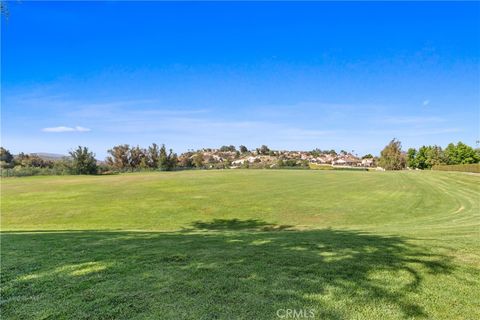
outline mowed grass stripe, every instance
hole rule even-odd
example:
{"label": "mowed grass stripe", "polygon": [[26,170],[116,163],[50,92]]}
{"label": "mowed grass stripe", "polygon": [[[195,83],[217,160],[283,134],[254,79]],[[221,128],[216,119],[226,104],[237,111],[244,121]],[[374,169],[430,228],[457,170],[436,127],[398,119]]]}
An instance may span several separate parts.
{"label": "mowed grass stripe", "polygon": [[[296,171],[252,171],[198,172],[159,173],[155,174],[133,174],[103,177],[79,177],[78,181],[68,176],[65,183],[58,177],[39,177],[5,180],[2,187],[3,230],[42,229],[59,229],[72,228],[75,224],[80,229],[126,228],[135,229],[176,230],[185,227],[195,219],[202,220],[218,218],[235,218],[253,219],[258,218],[279,224],[299,224],[311,227],[353,226],[383,223],[393,224],[426,217],[427,222],[446,216],[463,206],[465,210],[457,216],[473,217],[468,211],[475,205],[473,195],[468,195],[469,188],[457,186],[447,191],[439,187],[445,177],[437,173],[384,173]],[[462,192],[467,192],[466,199],[462,196]]]}

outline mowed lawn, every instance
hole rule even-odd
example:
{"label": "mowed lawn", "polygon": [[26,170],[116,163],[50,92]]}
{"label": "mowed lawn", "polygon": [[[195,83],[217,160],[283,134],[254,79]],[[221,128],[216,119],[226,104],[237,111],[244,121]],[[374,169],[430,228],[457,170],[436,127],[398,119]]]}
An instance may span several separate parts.
{"label": "mowed lawn", "polygon": [[317,319],[480,319],[480,263],[480,176],[460,173],[430,172],[366,172],[291,170],[225,170],[122,174],[109,176],[67,176],[12,178],[3,179],[1,185],[1,318],[8,319],[279,319],[278,309],[313,310]]}

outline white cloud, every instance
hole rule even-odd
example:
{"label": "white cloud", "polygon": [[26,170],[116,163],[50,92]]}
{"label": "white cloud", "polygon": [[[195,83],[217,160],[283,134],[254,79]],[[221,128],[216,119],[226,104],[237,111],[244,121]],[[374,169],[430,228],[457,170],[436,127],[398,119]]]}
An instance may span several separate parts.
{"label": "white cloud", "polygon": [[86,132],[91,131],[91,129],[79,126],[76,126],[75,129],[76,131],[81,132]]}
{"label": "white cloud", "polygon": [[86,132],[91,131],[91,129],[79,126],[71,127],[63,126],[59,126],[57,127],[51,127],[43,128],[42,131],[45,132],[57,133],[70,132]]}
{"label": "white cloud", "polygon": [[428,100],[424,100],[423,102],[423,106],[427,106],[430,102],[430,100],[426,99]]}

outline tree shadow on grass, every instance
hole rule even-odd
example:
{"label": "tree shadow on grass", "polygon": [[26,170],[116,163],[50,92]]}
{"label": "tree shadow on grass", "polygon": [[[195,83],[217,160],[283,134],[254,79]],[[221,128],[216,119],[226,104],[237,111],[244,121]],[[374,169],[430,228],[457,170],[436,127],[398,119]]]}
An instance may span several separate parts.
{"label": "tree shadow on grass", "polygon": [[241,231],[239,230],[248,231],[279,231],[288,230],[294,227],[290,225],[279,225],[271,224],[261,220],[257,219],[249,219],[245,220],[235,219],[214,219],[211,221],[206,222],[202,221],[197,221],[193,223],[191,228],[186,228],[182,230],[187,231],[191,231],[195,230],[206,231],[204,230],[213,231]]}
{"label": "tree shadow on grass", "polygon": [[403,238],[332,229],[279,232],[260,231],[266,226],[273,225],[257,220],[218,221],[193,223],[193,230],[219,230],[232,232],[96,232],[2,233],[2,313],[7,318],[35,318],[42,317],[63,318],[116,319],[147,318],[204,319],[278,319],[276,311],[280,309],[314,310],[317,319],[347,319],[362,315],[368,318],[429,318],[415,293],[427,273],[442,274],[451,272],[452,266],[446,257],[424,253],[424,249],[410,244]]}

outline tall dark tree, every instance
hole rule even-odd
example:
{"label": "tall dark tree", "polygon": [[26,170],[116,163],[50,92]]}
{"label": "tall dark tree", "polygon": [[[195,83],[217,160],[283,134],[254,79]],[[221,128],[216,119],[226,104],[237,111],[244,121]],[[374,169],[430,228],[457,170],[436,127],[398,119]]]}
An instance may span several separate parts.
{"label": "tall dark tree", "polygon": [[160,150],[157,144],[156,143],[152,143],[152,145],[148,147],[148,161],[149,167],[153,168],[157,168],[159,167],[160,155]]}
{"label": "tall dark tree", "polygon": [[78,174],[96,174],[98,169],[95,157],[93,153],[89,151],[87,147],[83,147],[79,146],[76,150],[70,151],[69,153],[73,160],[72,167],[73,173]]}
{"label": "tall dark tree", "polygon": [[143,163],[143,166],[146,166],[146,151],[138,146],[130,148],[130,153],[129,166],[133,169],[140,168]]}
{"label": "tall dark tree", "polygon": [[243,145],[240,145],[239,148],[240,153],[247,153],[248,151],[247,147]]}
{"label": "tall dark tree", "polygon": [[162,145],[159,152],[159,168],[165,171],[168,165],[168,156],[165,145],[163,143]]}
{"label": "tall dark tree", "polygon": [[263,145],[259,148],[257,148],[257,153],[263,155],[268,155],[270,151],[270,150],[267,145]]}
{"label": "tall dark tree", "polygon": [[400,170],[405,168],[406,161],[401,149],[401,142],[395,139],[393,139],[381,152],[381,156],[379,162],[380,166],[387,170]]}
{"label": "tall dark tree", "polygon": [[178,158],[176,153],[175,152],[174,154],[172,149],[170,149],[168,154],[164,144],[163,143],[159,151],[159,169],[168,171],[172,170],[177,166]]}
{"label": "tall dark tree", "polygon": [[10,168],[14,166],[14,158],[12,154],[6,149],[2,147],[0,147],[0,167],[3,168]]}
{"label": "tall dark tree", "polygon": [[169,153],[167,159],[168,159],[167,164],[168,164],[166,170],[170,171],[176,168],[178,163],[178,158],[176,152],[175,154],[171,148],[169,151]]}
{"label": "tall dark tree", "polygon": [[0,161],[3,161],[7,163],[11,163],[12,162],[14,158],[10,151],[2,147],[0,147]]}
{"label": "tall dark tree", "polygon": [[107,164],[117,169],[123,170],[124,169],[128,169],[130,165],[130,147],[127,143],[122,145],[115,146],[107,151],[111,156],[107,157],[106,160]]}

